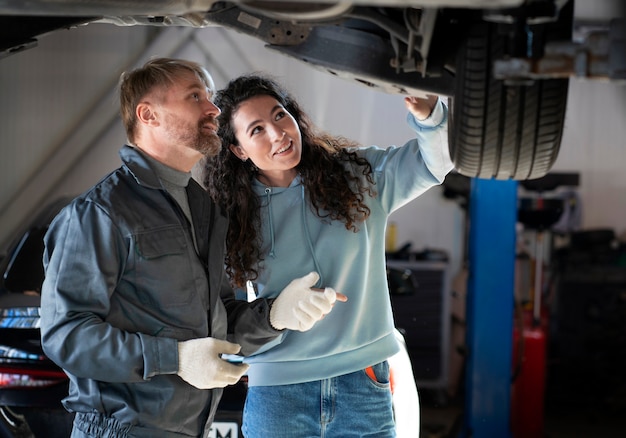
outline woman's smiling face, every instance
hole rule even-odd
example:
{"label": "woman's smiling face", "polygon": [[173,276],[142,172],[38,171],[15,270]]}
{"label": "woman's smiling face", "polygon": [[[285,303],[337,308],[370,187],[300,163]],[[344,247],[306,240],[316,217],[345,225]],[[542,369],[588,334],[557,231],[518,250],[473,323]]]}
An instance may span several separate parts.
{"label": "woman's smiling face", "polygon": [[259,181],[272,186],[287,187],[295,177],[297,173],[295,168],[300,162],[302,150],[302,142],[300,130],[295,119],[274,97],[267,95],[259,95],[242,102],[233,114],[231,122],[239,145],[230,145],[231,150],[240,160],[250,159],[259,170]]}

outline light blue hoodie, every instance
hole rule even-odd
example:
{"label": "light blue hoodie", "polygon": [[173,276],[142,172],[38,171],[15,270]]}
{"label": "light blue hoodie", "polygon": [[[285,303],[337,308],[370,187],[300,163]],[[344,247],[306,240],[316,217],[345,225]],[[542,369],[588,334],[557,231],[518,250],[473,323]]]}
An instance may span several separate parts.
{"label": "light blue hoodie", "polygon": [[245,361],[251,364],[248,374],[250,386],[282,385],[318,380],[354,372],[383,361],[398,351],[386,275],[385,248],[385,231],[389,214],[419,196],[431,187],[442,183],[446,175],[453,167],[449,156],[447,138],[447,107],[440,101],[429,118],[418,123],[409,112],[407,121],[416,132],[416,138],[399,147],[380,148],[375,146],[358,149],[358,153],[369,161],[373,169],[377,196],[366,200],[372,213],[356,233],[346,230],[344,222],[319,219],[310,206],[299,176],[286,188],[268,187],[255,180],[254,190],[261,198],[262,243],[261,250],[264,260],[257,284],[259,297],[274,297],[293,279],[315,270],[321,276],[317,287],[331,287],[348,296],[348,303],[338,302],[330,313],[307,332],[289,331]]}

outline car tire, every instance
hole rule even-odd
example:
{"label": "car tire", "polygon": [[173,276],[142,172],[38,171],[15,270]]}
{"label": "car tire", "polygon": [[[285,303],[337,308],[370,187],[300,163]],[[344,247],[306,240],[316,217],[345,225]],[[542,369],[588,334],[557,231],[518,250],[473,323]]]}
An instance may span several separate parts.
{"label": "car tire", "polygon": [[564,124],[569,79],[542,79],[524,83],[516,82],[510,83],[493,78],[493,60],[505,57],[507,39],[498,33],[498,24],[478,21],[469,27],[468,34],[457,54],[455,95],[451,103],[449,136],[450,152],[457,172],[468,177],[523,180],[542,177],[550,170],[558,155]]}

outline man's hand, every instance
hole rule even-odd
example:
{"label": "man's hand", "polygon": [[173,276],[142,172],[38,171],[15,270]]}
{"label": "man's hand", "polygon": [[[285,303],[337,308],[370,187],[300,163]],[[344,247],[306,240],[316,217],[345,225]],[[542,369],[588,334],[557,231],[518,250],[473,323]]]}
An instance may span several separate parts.
{"label": "man's hand", "polygon": [[438,96],[434,95],[427,95],[427,97],[425,98],[416,97],[412,96],[404,98],[405,104],[407,108],[414,116],[418,120],[424,120],[429,117],[438,101]]}
{"label": "man's hand", "polygon": [[249,368],[248,364],[234,364],[222,359],[221,354],[237,354],[241,348],[238,344],[234,344],[224,340],[207,337],[178,342],[179,369],[177,374],[184,380],[197,388],[202,389],[220,388],[237,383]]}
{"label": "man's hand", "polygon": [[319,275],[314,271],[305,276],[294,280],[281,292],[272,305],[270,312],[270,323],[276,330],[288,329],[300,331],[306,331],[312,328],[314,324],[331,311],[335,301],[348,301],[345,295],[337,293],[334,289],[327,287],[323,291],[312,287],[319,280]]}

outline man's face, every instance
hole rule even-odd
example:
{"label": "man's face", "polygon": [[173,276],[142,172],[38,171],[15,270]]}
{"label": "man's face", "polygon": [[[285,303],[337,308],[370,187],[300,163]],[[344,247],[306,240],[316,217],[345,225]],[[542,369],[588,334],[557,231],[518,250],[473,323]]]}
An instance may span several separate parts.
{"label": "man's face", "polygon": [[220,110],[212,102],[212,93],[196,75],[190,73],[182,76],[172,85],[163,92],[163,99],[158,105],[162,130],[164,136],[163,140],[174,147],[190,149],[198,152],[204,156],[214,156],[220,151],[221,141],[217,134],[218,124],[217,120]]}

